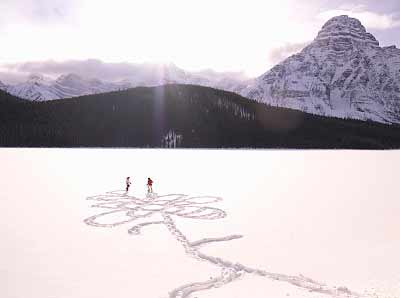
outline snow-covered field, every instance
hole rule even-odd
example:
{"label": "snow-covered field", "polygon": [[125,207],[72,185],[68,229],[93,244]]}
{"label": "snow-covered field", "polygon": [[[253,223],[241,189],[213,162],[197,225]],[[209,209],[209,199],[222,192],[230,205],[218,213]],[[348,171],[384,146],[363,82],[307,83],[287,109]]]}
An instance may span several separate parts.
{"label": "snow-covered field", "polygon": [[[192,291],[191,297],[206,298],[263,297],[359,297],[400,298],[400,224],[398,190],[398,170],[400,166],[400,151],[348,151],[200,150],[0,149],[0,233],[1,239],[0,298],[118,298],[133,297],[148,298],[183,297]],[[154,180],[154,190],[159,197],[145,198],[147,176]],[[125,176],[131,176],[133,184],[129,193],[111,191],[124,189]],[[139,235],[127,233],[134,225],[144,223]],[[122,220],[131,221],[114,227],[93,226],[106,224],[110,226]],[[92,217],[99,213],[122,210],[106,216]],[[97,204],[108,209],[90,207]],[[105,195],[87,200],[88,196]]]}

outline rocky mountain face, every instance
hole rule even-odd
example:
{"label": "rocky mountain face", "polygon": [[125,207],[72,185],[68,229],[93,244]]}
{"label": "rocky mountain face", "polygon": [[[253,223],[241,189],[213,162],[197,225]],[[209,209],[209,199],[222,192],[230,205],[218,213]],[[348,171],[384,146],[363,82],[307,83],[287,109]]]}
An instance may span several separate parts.
{"label": "rocky mountain face", "polygon": [[394,46],[382,47],[372,34],[368,33],[359,20],[345,16],[339,16],[331,19],[324,25],[313,42],[304,48],[301,52],[286,59],[258,78],[248,80],[242,75],[235,73],[220,73],[210,70],[195,72],[188,72],[172,64],[139,64],[120,82],[108,82],[92,78],[87,78],[73,74],[62,75],[53,81],[34,74],[25,82],[15,85],[8,86],[0,82],[0,89],[22,98],[39,101],[66,98],[126,89],[139,86],[151,87],[166,84],[190,84],[210,87],[238,93],[246,97],[274,106],[291,108],[319,115],[375,121],[386,123],[400,123],[400,50]]}
{"label": "rocky mountain face", "polygon": [[33,74],[29,76],[28,81],[16,85],[12,85],[8,86],[5,90],[11,94],[21,98],[28,99],[35,101],[47,100],[54,96],[49,83],[45,79],[44,77],[38,74]]}
{"label": "rocky mountain face", "polygon": [[372,34],[368,33],[359,20],[345,16],[339,16],[331,19],[324,25],[313,42],[306,47],[299,53],[288,58],[264,74],[257,78],[247,87],[240,91],[241,95],[275,106],[286,107],[320,115],[376,121],[386,123],[400,123],[400,50],[394,46],[386,47],[380,47],[378,42]]}
{"label": "rocky mountain face", "polygon": [[29,76],[28,81],[14,85],[7,86],[3,89],[11,94],[21,98],[28,99],[34,101],[42,101],[56,99],[67,98],[79,96],[106,92],[125,89],[129,87],[122,83],[120,84],[104,82],[96,79],[86,79],[74,74],[62,75],[55,80],[46,79],[41,74],[34,74]]}
{"label": "rocky mountain face", "polygon": [[143,64],[136,67],[135,71],[129,74],[124,80],[117,82],[108,82],[93,78],[87,78],[74,74],[68,74],[62,75],[54,80],[48,79],[39,74],[32,74],[27,81],[19,84],[8,86],[0,84],[0,89],[5,90],[13,95],[26,99],[37,101],[76,97],[78,96],[122,90],[139,86],[150,87],[167,84],[191,84],[204,86],[231,91],[238,91],[244,87],[244,76],[236,73],[220,73],[212,71],[196,72],[191,73],[183,70],[172,64],[161,65],[153,64]]}

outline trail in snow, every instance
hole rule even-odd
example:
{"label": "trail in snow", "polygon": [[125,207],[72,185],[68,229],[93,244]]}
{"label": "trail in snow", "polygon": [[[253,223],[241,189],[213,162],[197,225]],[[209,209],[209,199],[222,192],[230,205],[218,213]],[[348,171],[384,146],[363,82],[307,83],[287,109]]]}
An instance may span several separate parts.
{"label": "trail in snow", "polygon": [[[86,224],[98,227],[114,227],[157,214],[161,215],[163,220],[140,223],[133,226],[127,231],[131,234],[139,235],[143,227],[154,225],[164,225],[177,241],[181,243],[187,255],[200,261],[207,262],[220,268],[220,274],[205,281],[195,282],[183,285],[169,292],[169,298],[185,298],[196,292],[220,287],[241,278],[247,274],[252,274],[265,277],[274,280],[285,282],[309,291],[325,294],[332,297],[346,297],[353,298],[362,296],[344,287],[332,287],[302,275],[294,276],[269,272],[260,269],[248,267],[239,263],[201,253],[200,248],[208,244],[234,240],[242,237],[241,234],[215,238],[206,238],[191,242],[176,226],[173,216],[195,219],[208,220],[220,219],[226,217],[226,212],[218,208],[206,206],[208,204],[220,202],[222,198],[210,196],[189,197],[183,194],[172,194],[159,196],[151,193],[147,198],[142,199],[130,196],[125,191],[110,191],[103,195],[90,196],[86,199],[99,202],[91,206],[111,210],[90,217],[84,220]],[[100,222],[108,217],[112,217],[111,222]]]}

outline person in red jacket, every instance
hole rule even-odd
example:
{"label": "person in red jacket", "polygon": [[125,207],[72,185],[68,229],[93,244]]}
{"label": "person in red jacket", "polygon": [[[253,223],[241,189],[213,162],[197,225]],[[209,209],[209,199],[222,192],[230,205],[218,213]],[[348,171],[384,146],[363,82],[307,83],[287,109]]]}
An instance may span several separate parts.
{"label": "person in red jacket", "polygon": [[152,186],[153,182],[151,179],[152,178],[148,178],[147,184],[148,192],[151,193],[153,192]]}

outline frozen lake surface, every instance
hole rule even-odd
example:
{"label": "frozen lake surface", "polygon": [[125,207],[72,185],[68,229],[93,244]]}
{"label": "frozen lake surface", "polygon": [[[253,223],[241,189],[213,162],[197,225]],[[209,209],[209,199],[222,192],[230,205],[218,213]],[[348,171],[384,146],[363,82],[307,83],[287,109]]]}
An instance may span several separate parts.
{"label": "frozen lake surface", "polygon": [[[1,237],[0,298],[122,298],[129,297],[152,298],[177,297],[192,293],[190,297],[219,298],[250,297],[254,298],[358,296],[363,297],[400,298],[400,238],[398,230],[400,226],[398,190],[398,170],[400,166],[400,151],[348,151],[156,150],[88,149],[0,149],[1,199],[0,233]],[[161,197],[145,198],[147,176],[154,180],[154,191]],[[123,191],[109,192],[124,189],[125,176],[130,176],[133,183],[127,196]],[[144,224],[138,236],[130,229],[138,224]],[[92,216],[111,211],[117,212],[98,217]],[[111,228],[122,219],[129,222]],[[185,193],[188,197],[166,195]],[[90,207],[95,204],[103,204],[101,208]],[[246,268],[260,271],[246,273]],[[190,197],[201,197],[188,202]],[[336,290],[349,289],[351,293]]]}

